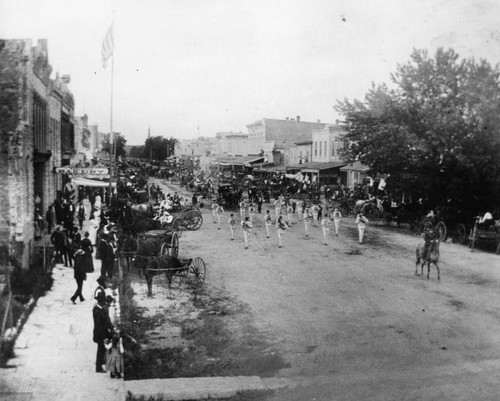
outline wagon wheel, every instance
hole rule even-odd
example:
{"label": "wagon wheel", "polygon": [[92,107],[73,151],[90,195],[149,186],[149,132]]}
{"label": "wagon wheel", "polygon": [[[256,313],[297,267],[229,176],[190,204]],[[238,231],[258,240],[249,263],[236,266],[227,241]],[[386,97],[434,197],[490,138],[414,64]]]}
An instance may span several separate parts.
{"label": "wagon wheel", "polygon": [[198,284],[203,284],[205,280],[206,274],[206,269],[204,261],[199,257],[197,257],[193,259],[189,268],[189,272],[193,275],[195,283]]}
{"label": "wagon wheel", "polygon": [[169,255],[170,253],[169,248],[169,244],[166,242],[162,242],[160,249],[160,255]]}
{"label": "wagon wheel", "polygon": [[201,226],[203,222],[203,218],[200,212],[196,210],[188,210],[184,215],[183,224],[185,228],[185,229],[193,231],[198,230]]}
{"label": "wagon wheel", "polygon": [[447,231],[446,226],[444,222],[441,221],[436,224],[435,229],[439,234],[439,238],[441,242],[445,242],[445,241],[447,237]]}
{"label": "wagon wheel", "polygon": [[455,229],[454,232],[453,241],[458,244],[463,244],[466,238],[466,229],[464,225],[462,224],[458,224]]}
{"label": "wagon wheel", "polygon": [[173,231],[172,235],[170,247],[171,248],[171,252],[170,254],[175,257],[179,256],[178,255],[179,245],[179,237],[177,233]]}

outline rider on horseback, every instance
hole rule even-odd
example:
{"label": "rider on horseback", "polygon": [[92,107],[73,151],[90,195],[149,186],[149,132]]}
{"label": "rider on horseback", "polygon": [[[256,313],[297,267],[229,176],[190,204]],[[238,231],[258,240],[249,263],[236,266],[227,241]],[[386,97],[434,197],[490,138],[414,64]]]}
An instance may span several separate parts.
{"label": "rider on horseback", "polygon": [[426,225],[424,227],[422,235],[424,239],[425,244],[424,245],[423,253],[424,259],[428,259],[428,254],[431,243],[436,239],[436,234],[434,230],[432,225]]}

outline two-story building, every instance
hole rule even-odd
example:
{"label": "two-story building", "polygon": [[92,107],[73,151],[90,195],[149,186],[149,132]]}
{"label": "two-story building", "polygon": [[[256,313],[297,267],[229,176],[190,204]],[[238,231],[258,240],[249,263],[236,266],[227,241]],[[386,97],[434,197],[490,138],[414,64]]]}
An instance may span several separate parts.
{"label": "two-story building", "polygon": [[295,117],[297,118],[275,119],[264,118],[254,123],[247,125],[248,131],[248,154],[265,154],[270,162],[277,164],[290,164],[290,159],[288,161],[289,149],[295,147],[298,142],[310,141],[313,130],[323,129],[327,124],[319,122],[309,122],[301,121],[300,116]]}

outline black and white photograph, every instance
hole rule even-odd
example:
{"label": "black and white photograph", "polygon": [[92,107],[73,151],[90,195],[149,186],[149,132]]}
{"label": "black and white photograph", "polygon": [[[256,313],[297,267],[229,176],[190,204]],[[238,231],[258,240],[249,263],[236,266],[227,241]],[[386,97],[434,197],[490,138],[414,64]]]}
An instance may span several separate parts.
{"label": "black and white photograph", "polygon": [[364,401],[485,401],[500,399],[500,2],[491,0],[0,0],[0,401]]}

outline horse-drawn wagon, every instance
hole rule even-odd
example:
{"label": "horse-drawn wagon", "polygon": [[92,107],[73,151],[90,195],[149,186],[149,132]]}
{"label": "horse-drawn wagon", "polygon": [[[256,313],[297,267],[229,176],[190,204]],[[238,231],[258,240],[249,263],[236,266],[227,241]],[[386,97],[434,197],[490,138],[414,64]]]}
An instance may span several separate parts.
{"label": "horse-drawn wagon", "polygon": [[177,257],[179,248],[179,234],[175,231],[168,231],[160,229],[161,230],[153,230],[147,231],[143,233],[138,234],[138,241],[145,241],[149,239],[154,239],[156,242],[156,254],[161,255],[171,255]]}
{"label": "horse-drawn wagon", "polygon": [[477,242],[481,242],[492,243],[495,245],[495,250],[496,254],[500,254],[500,220],[480,223],[481,220],[480,217],[476,217],[474,221],[474,225],[470,232],[469,239],[469,246],[472,253]]}
{"label": "horse-drawn wagon", "polygon": [[183,231],[181,230],[195,231],[201,228],[203,221],[203,217],[201,211],[198,207],[190,206],[183,208],[175,208],[170,211],[171,217],[170,221],[166,221],[162,223],[160,228],[166,230],[172,230]]}

